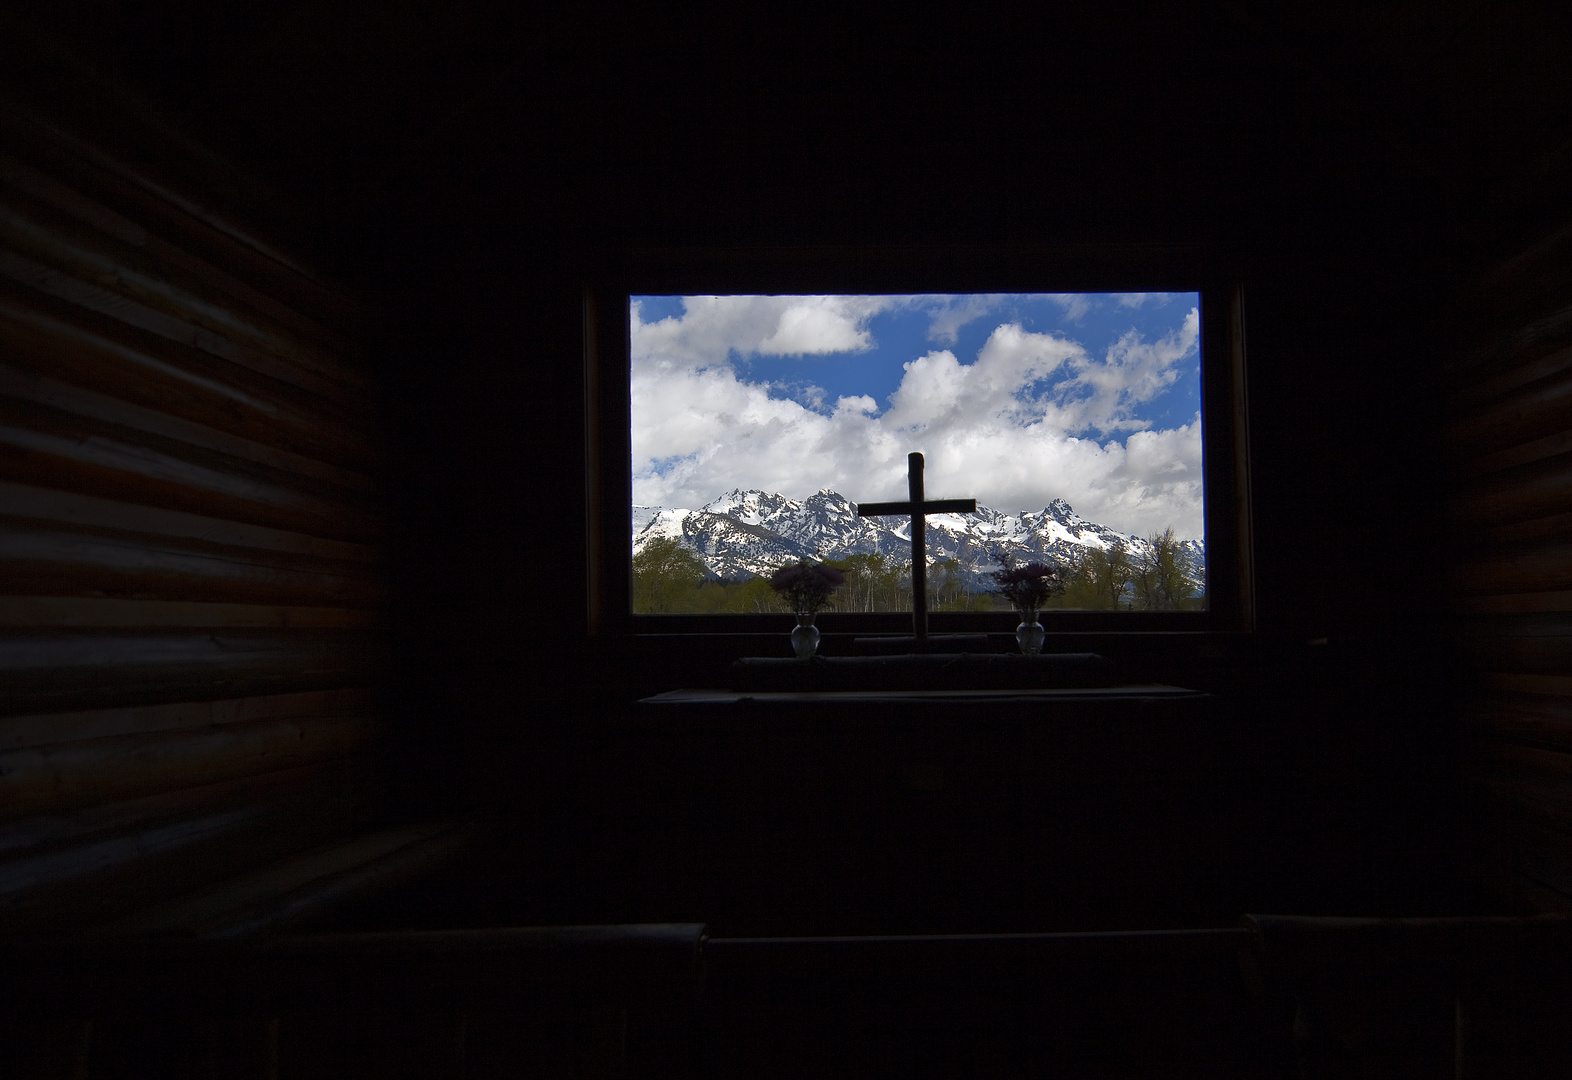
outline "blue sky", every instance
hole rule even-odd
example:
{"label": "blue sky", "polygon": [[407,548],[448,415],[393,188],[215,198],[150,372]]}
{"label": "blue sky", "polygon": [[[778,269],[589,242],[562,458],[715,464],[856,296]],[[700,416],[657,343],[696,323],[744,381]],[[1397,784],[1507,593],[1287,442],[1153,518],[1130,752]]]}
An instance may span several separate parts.
{"label": "blue sky", "polygon": [[1040,509],[1053,498],[1066,498],[1083,516],[1125,531],[1148,532],[1172,525],[1181,536],[1201,537],[1198,293],[882,296],[632,297],[633,500],[640,505],[697,507],[734,487],[779,491],[797,499],[828,486],[857,501],[903,497],[906,452],[925,452],[931,497],[972,497],[1005,513]]}

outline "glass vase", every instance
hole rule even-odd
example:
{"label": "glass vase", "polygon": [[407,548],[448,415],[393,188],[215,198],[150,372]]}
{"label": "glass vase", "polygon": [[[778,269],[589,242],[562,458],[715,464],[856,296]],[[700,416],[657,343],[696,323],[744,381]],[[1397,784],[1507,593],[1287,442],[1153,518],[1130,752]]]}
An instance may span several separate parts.
{"label": "glass vase", "polygon": [[797,626],[791,630],[790,639],[796,658],[800,660],[806,660],[815,655],[821,632],[813,625],[815,616],[812,612],[801,613],[797,614]]}
{"label": "glass vase", "polygon": [[1020,612],[1022,620],[1014,632],[1022,655],[1035,655],[1040,653],[1045,640],[1045,629],[1037,620],[1037,612],[1033,609]]}

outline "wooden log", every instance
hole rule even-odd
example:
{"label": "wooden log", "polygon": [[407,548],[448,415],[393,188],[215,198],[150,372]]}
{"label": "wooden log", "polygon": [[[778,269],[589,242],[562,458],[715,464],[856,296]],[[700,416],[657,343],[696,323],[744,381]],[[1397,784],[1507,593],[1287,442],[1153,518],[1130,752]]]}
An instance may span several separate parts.
{"label": "wooden log", "polygon": [[50,176],[111,208],[151,235],[161,237],[180,250],[187,251],[328,326],[349,331],[352,337],[369,329],[373,317],[365,307],[325,284],[322,278],[279,254],[241,229],[176,194],[112,154],[21,108],[0,104],[0,127],[14,153]]}
{"label": "wooden log", "polygon": [[1512,616],[1479,617],[1460,629],[1459,642],[1467,662],[1477,668],[1501,672],[1538,673],[1555,675],[1572,669],[1572,616],[1555,613],[1543,613]]}
{"label": "wooden log", "polygon": [[1558,914],[1572,913],[1572,898],[1524,877],[1509,868],[1508,859],[1498,859],[1487,849],[1481,856],[1480,888],[1483,897],[1492,909],[1529,915]]}
{"label": "wooden log", "polygon": [[368,415],[327,403],[276,381],[93,313],[37,295],[27,295],[0,280],[0,341],[6,345],[8,364],[164,413],[318,460],[360,468],[371,466],[377,458],[365,437]]}
{"label": "wooden log", "polygon": [[246,548],[361,563],[378,562],[380,554],[373,547],[208,516],[145,506],[70,492],[28,486],[0,481],[0,506],[11,516],[92,528],[114,529],[163,537],[188,538],[236,548]]}
{"label": "wooden log", "polygon": [[363,564],[334,562],[303,556],[224,547],[192,540],[152,539],[133,534],[37,528],[12,519],[0,518],[0,592],[62,597],[117,597],[144,600],[186,600],[215,602],[289,604],[374,608],[384,597],[383,589]]}
{"label": "wooden log", "polygon": [[1572,654],[1572,644],[1565,639],[1550,640],[1520,639],[1492,644],[1488,650],[1481,649],[1467,659],[1471,667],[1494,677],[1505,675],[1557,677],[1568,668],[1568,661]]}
{"label": "wooden log", "polygon": [[179,248],[102,203],[88,197],[18,159],[0,153],[0,180],[36,199],[125,244],[146,252],[156,266],[173,268],[216,287],[244,305],[258,311],[337,355],[352,355],[357,347],[352,342],[292,307],[206,261]]}
{"label": "wooden log", "polygon": [[1543,350],[1544,344],[1572,336],[1572,309],[1566,302],[1572,291],[1572,262],[1566,254],[1566,230],[1547,238],[1503,263],[1468,288],[1470,301],[1464,310],[1466,321],[1459,336],[1476,344],[1460,350],[1452,365],[1459,378],[1508,366],[1522,354]]}
{"label": "wooden log", "polygon": [[1572,752],[1572,700],[1564,698],[1496,693],[1474,697],[1466,703],[1462,711],[1465,722],[1477,732],[1505,741],[1524,742]]}
{"label": "wooden log", "polygon": [[1572,432],[1559,432],[1489,454],[1465,458],[1457,467],[1458,475],[1465,479],[1472,479],[1565,454],[1572,453]]}
{"label": "wooden log", "polygon": [[1530,385],[1449,426],[1446,435],[1460,457],[1481,456],[1561,432],[1572,425],[1572,378],[1557,379]]}
{"label": "wooden log", "polygon": [[1465,596],[1458,599],[1459,611],[1473,615],[1504,615],[1549,612],[1572,612],[1572,591],[1537,592],[1479,596]]}
{"label": "wooden log", "polygon": [[1464,338],[1474,344],[1460,350],[1452,367],[1459,382],[1474,375],[1507,369],[1527,357],[1542,354],[1572,339],[1572,305],[1567,305],[1567,297],[1572,294],[1572,275],[1565,253],[1541,259],[1534,272],[1518,274],[1514,284],[1505,286],[1505,278],[1497,278],[1492,288],[1475,287],[1469,307],[1472,325],[1464,331]]}
{"label": "wooden log", "polygon": [[1492,595],[1513,592],[1554,592],[1572,588],[1572,545],[1562,544],[1504,551],[1494,558],[1480,561],[1472,566],[1470,574],[1457,584],[1462,592]]}
{"label": "wooden log", "polygon": [[169,439],[353,491],[368,492],[374,490],[374,482],[364,474],[223,431],[20,370],[0,365],[0,395]]}
{"label": "wooden log", "polygon": [[1469,484],[1453,495],[1450,514],[1457,521],[1502,523],[1527,519],[1535,519],[1566,512],[1572,505],[1572,455],[1548,459],[1495,474]]}
{"label": "wooden log", "polygon": [[0,277],[176,342],[208,353],[341,405],[354,404],[362,396],[361,392],[223,334],[194,325],[98,285],[93,284],[0,247]]}
{"label": "wooden log", "polygon": [[1484,313],[1499,313],[1505,318],[1518,320],[1524,311],[1533,312],[1563,299],[1572,289],[1572,228],[1562,227],[1530,244],[1492,267],[1478,278],[1473,290],[1477,295],[1476,306]]}
{"label": "wooden log", "polygon": [[372,717],[364,712],[336,715],[264,720],[213,727],[56,744],[0,753],[0,818],[11,819],[134,798],[172,789],[295,767],[349,753],[366,745],[378,729]]}
{"label": "wooden log", "polygon": [[192,845],[233,831],[238,827],[273,815],[272,807],[254,805],[230,807],[204,816],[164,823],[126,835],[106,838],[93,842],[0,864],[0,919],[7,913],[4,909],[28,893],[72,879],[92,876],[144,858]]}
{"label": "wooden log", "polygon": [[1572,695],[1572,677],[1565,676],[1487,672],[1483,677],[1487,684],[1499,690],[1522,694],[1554,696],[1558,697]]}
{"label": "wooden log", "polygon": [[[1572,778],[1572,753],[1492,739],[1480,740],[1477,746],[1482,775],[1492,777],[1497,775],[1512,779],[1539,777],[1551,783],[1558,783]],[[1572,786],[1568,786],[1567,797],[1572,799]]]}
{"label": "wooden log", "polygon": [[1547,827],[1562,830],[1572,829],[1572,801],[1563,789],[1564,785],[1553,779],[1535,775],[1517,775],[1502,771],[1486,777],[1474,777],[1469,784],[1469,790],[1476,806],[1485,812],[1539,822]]}
{"label": "wooden log", "polygon": [[317,916],[339,903],[403,881],[441,864],[473,839],[474,831],[452,823],[440,822],[398,826],[359,836],[330,848],[303,853],[225,883],[203,894],[184,898],[138,913],[112,926],[111,933],[194,935],[215,939],[236,938],[275,931]]}
{"label": "wooden log", "polygon": [[113,632],[0,635],[0,715],[250,696],[364,685],[373,677],[381,656],[378,637],[363,631],[290,630],[286,631],[164,632]]}
{"label": "wooden log", "polygon": [[377,612],[364,609],[253,604],[57,597],[0,596],[0,628],[130,628],[135,627],[158,628],[180,627],[304,629],[369,628],[380,622]]}
{"label": "wooden log", "polygon": [[1540,781],[1509,776],[1470,777],[1467,787],[1471,810],[1482,818],[1500,818],[1506,820],[1537,822],[1549,828],[1565,829],[1572,825],[1572,804],[1552,786]]}
{"label": "wooden log", "polygon": [[7,346],[6,365],[20,373],[67,383],[164,414],[330,464],[349,465],[372,463],[376,457],[369,440],[373,417],[369,411],[334,405],[237,367],[61,305],[47,305],[4,288],[0,281],[0,338]]}
{"label": "wooden log", "polygon": [[1467,644],[1478,642],[1488,644],[1501,639],[1551,639],[1572,636],[1572,613],[1560,612],[1540,612],[1489,616],[1477,614],[1459,627],[1459,640]]}
{"label": "wooden log", "polygon": [[156,234],[166,236],[213,262],[238,273],[237,265],[256,268],[240,276],[308,311],[321,309],[320,321],[359,326],[368,316],[364,307],[330,284],[321,273],[268,243],[257,230],[174,189],[164,178],[171,163],[181,172],[183,188],[218,194],[234,207],[255,207],[272,202],[234,169],[217,167],[212,160],[200,161],[185,136],[151,121],[146,114],[121,113],[111,129],[96,130],[87,139],[30,110],[8,102],[0,119],[14,153],[54,176],[124,212]]}
{"label": "wooden log", "polygon": [[[234,206],[260,208],[272,201],[232,169],[203,154],[187,137],[140,110],[114,109],[107,123],[74,112],[85,131],[64,129],[47,115],[42,115],[15,102],[8,102],[0,118],[16,146],[34,149],[40,145],[60,157],[73,156],[140,189],[156,200],[216,229],[299,274],[315,279],[311,272],[226,217],[172,190],[167,181],[178,176],[198,190],[222,192]],[[83,103],[80,89],[53,81],[46,72],[34,70],[32,80],[55,90],[67,101]],[[108,84],[88,76],[87,98],[94,101],[109,89]],[[35,39],[29,52],[47,55],[55,52],[47,41]],[[28,28],[15,26],[25,35]]]}
{"label": "wooden log", "polygon": [[298,478],[288,487],[257,467],[126,429],[0,399],[0,480],[79,491],[83,494],[129,498],[167,509],[209,513],[251,523],[355,542],[374,538],[380,530],[366,503],[345,493],[335,498],[308,489],[313,482]]}
{"label": "wooden log", "polygon": [[128,831],[96,836],[84,842],[56,847],[0,864],[0,938],[29,940],[53,928],[78,933],[82,926],[107,923],[137,909],[202,890],[219,881],[365,827],[371,808],[363,797],[335,780],[332,787],[309,789],[282,787],[247,800],[210,807],[194,814],[151,820]]}
{"label": "wooden log", "polygon": [[368,712],[373,704],[372,690],[362,687],[220,700],[17,716],[0,719],[0,752],[26,747],[167,731],[199,729],[271,719],[281,719]]}
{"label": "wooden log", "polygon": [[1457,548],[1464,558],[1479,560],[1504,547],[1522,549],[1534,546],[1554,546],[1564,540],[1572,526],[1572,511],[1529,520],[1503,524],[1484,522],[1469,523],[1466,527],[1466,535],[1459,537]]}
{"label": "wooden log", "polygon": [[123,244],[24,194],[0,186],[0,241],[18,253],[80,280],[109,289],[150,308],[228,338],[245,347],[260,350],[302,368],[308,375],[329,378],[346,398],[366,393],[365,379],[338,364],[327,352],[294,336],[258,312],[244,308],[203,280],[173,266],[156,264],[135,246]]}
{"label": "wooden log", "polygon": [[1497,814],[1487,822],[1485,843],[1493,845],[1499,855],[1512,870],[1557,891],[1572,897],[1572,837],[1537,820],[1526,820]]}
{"label": "wooden log", "polygon": [[[203,486],[219,493],[266,502],[290,503],[284,496],[267,494],[267,488],[281,488],[350,503],[363,501],[339,485],[204,448],[199,444],[188,442],[19,397],[0,397],[0,427],[7,431],[7,441],[23,449],[58,454],[91,463],[105,463],[124,470]],[[131,447],[129,453],[160,464],[147,464],[139,470],[117,459],[82,451],[72,455],[39,440],[53,436],[88,441],[95,445]]]}
{"label": "wooden log", "polygon": [[307,800],[320,801],[324,792],[340,790],[345,784],[344,762],[326,761],[244,777],[164,791],[151,795],[49,815],[36,815],[0,824],[0,860],[10,860],[132,833],[163,823],[208,815],[224,809],[248,805],[280,805]]}
{"label": "wooden log", "polygon": [[1572,377],[1572,347],[1562,347],[1493,373],[1477,373],[1475,378],[1459,387],[1451,396],[1458,413],[1479,412],[1493,401],[1523,390],[1532,384],[1562,376]]}

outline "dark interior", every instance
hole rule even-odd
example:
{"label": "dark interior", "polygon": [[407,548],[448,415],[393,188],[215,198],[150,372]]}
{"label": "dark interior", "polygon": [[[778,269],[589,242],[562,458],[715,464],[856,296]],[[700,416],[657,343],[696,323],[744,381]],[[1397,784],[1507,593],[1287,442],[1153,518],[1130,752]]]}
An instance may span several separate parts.
{"label": "dark interior", "polygon": [[[1565,1075],[1567,999],[1352,976],[1340,989],[1252,997],[1231,952],[1129,956],[860,961],[837,952],[755,962],[734,939],[1225,930],[1247,915],[1553,919],[1572,911],[1572,548],[1567,547],[1572,311],[1572,16],[1553,3],[1236,6],[753,11],[437,2],[19,0],[4,13],[4,224],[0,328],[3,422],[36,434],[0,452],[4,624],[0,698],[0,926],[18,987],[113,966],[92,948],[302,940],[306,936],[578,925],[703,924],[716,944],[701,1001],[680,1018],[592,993],[518,1005],[506,1039],[471,1009],[469,1073],[839,1075],[1453,1075],[1468,1001],[1476,1075]],[[1066,702],[639,705],[654,693],[721,684],[737,656],[785,653],[784,634],[635,634],[590,626],[596,408],[586,402],[584,290],[635,266],[683,265],[723,282],[728,264],[849,290],[916,272],[968,289],[1041,265],[1093,287],[1175,266],[1243,291],[1247,383],[1251,617],[1244,626],[1189,632],[1049,629],[1049,650],[1106,654],[1125,683],[1180,685],[1197,696]],[[337,574],[332,585],[209,583],[202,569],[82,570],[86,540],[135,546],[158,530],[113,503],[312,537],[280,574]],[[113,1000],[141,995],[121,973],[92,1004],[57,985],[32,1032],[38,1075],[130,1073],[232,1029],[124,1020]],[[261,1023],[275,1075],[442,1074],[443,1033],[394,1019],[263,1021],[238,1005],[223,1023]],[[69,449],[153,421],[45,401],[34,375],[246,441],[249,450],[166,426],[146,450],[290,495],[117,473]],[[164,390],[153,367],[69,359],[36,314],[139,348],[140,334],[209,380],[300,405],[298,426]],[[184,743],[229,721],[167,719],[179,708],[284,699],[309,713],[283,742]],[[265,314],[284,344],[219,355],[214,309],[160,307],[155,278]],[[180,668],[134,659],[180,630],[221,652]],[[142,321],[34,266],[162,311]],[[181,556],[226,556],[208,529]],[[50,510],[55,491],[96,509]],[[201,842],[160,849],[200,824]]]}

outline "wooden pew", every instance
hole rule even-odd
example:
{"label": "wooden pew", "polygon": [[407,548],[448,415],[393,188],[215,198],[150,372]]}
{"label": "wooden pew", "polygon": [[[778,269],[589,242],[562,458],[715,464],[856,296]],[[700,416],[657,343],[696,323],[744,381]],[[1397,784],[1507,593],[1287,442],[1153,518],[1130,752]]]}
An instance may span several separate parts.
{"label": "wooden pew", "polygon": [[61,940],[0,945],[0,1022],[8,1059],[32,1076],[466,1076],[521,1075],[587,1077],[628,1075],[630,1059],[640,1075],[682,1075],[695,1055],[685,1040],[700,984],[701,926],[696,923],[302,935],[266,941],[141,939]]}
{"label": "wooden pew", "polygon": [[1251,941],[1241,956],[1243,975],[1253,991],[1278,1002],[1288,1019],[1297,1069],[1303,1076],[1448,1076],[1457,1077],[1566,1075],[1572,1058],[1572,916],[1417,918],[1348,918],[1254,915],[1245,918]]}
{"label": "wooden pew", "polygon": [[988,1075],[1253,1076],[1440,1076],[1551,1075],[1570,1061],[1556,1038],[1572,1004],[1572,918],[1343,919],[1255,915],[1237,927],[1147,931],[784,938],[709,936],[702,924],[648,924],[293,935],[269,940],[159,938],[37,941],[0,946],[0,1012],[11,1057],[35,1076],[504,1076],[950,1075],[969,1068]]}

